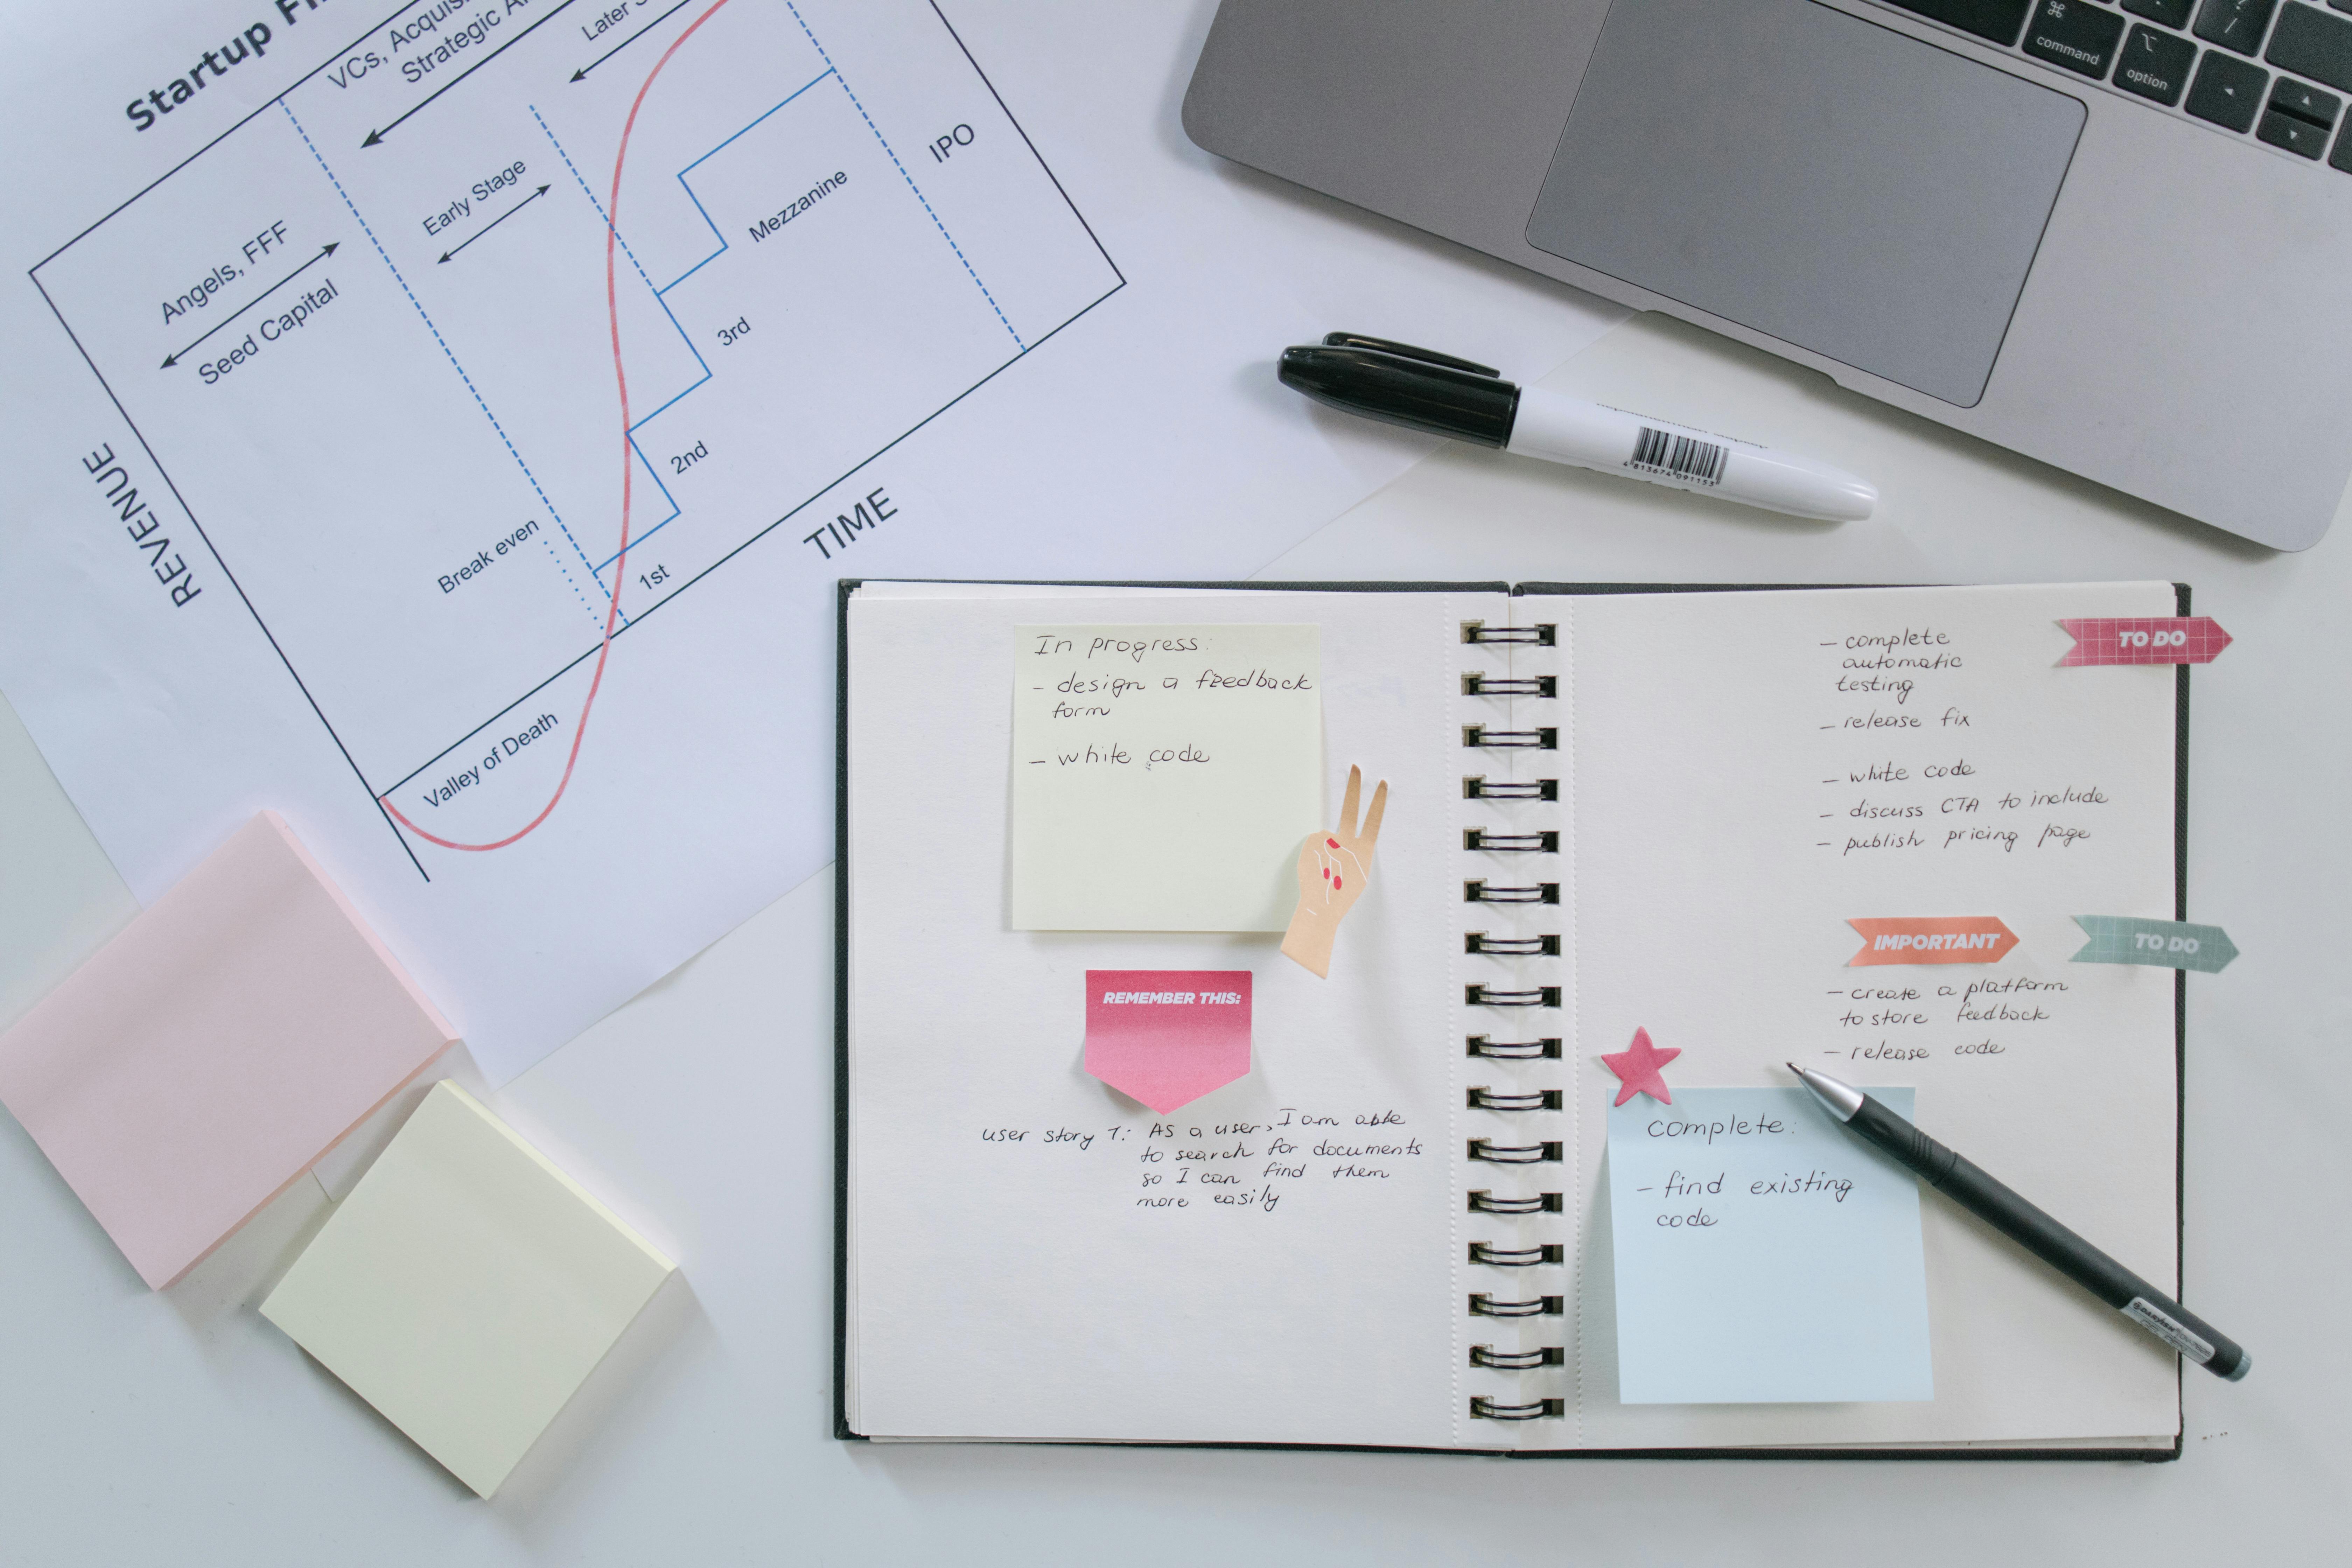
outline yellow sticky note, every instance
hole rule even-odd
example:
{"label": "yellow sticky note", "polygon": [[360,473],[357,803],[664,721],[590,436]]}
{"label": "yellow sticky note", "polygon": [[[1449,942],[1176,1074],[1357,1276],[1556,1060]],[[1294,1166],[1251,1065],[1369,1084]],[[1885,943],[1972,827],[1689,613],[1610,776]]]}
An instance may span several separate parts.
{"label": "yellow sticky note", "polygon": [[1011,924],[1016,930],[1283,931],[1298,898],[1296,868],[1301,843],[1321,825],[1322,716],[1319,627],[1314,625],[1072,625],[1016,626],[1013,656]]}
{"label": "yellow sticky note", "polygon": [[438,1083],[263,1304],[260,1311],[480,1496],[491,1495],[676,1267],[453,1082]]}

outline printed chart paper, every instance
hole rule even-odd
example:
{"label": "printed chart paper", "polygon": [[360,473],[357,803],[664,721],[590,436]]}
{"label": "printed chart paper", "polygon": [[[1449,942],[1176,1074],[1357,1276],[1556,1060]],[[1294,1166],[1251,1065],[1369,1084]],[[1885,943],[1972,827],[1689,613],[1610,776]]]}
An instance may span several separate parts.
{"label": "printed chart paper", "polygon": [[[1835,1124],[1803,1089],[1695,1089],[1679,1090],[1671,1108],[1639,1096],[1608,1112],[1608,1174],[1618,1327],[1619,1399],[1625,1404],[1922,1401],[1934,1398],[1917,1182],[1911,1174]],[[1908,1119],[1912,1089],[1871,1088],[1869,1093]]]}
{"label": "printed chart paper", "polygon": [[194,1265],[451,1044],[451,1030],[275,813],[265,813],[239,830],[0,1038],[0,1097],[152,1288],[163,1288]]}
{"label": "printed chart paper", "polygon": [[1319,630],[1314,625],[1045,625],[1016,626],[1011,664],[1013,710],[1012,923],[1015,930],[1281,931],[1297,902],[1298,847],[1320,824],[1322,720]]}
{"label": "printed chart paper", "polygon": [[1388,329],[1538,374],[1616,319],[1550,287],[1366,240],[1360,226],[1237,191],[1174,125],[1176,90],[1208,19],[1200,6],[991,8],[910,0],[689,0],[583,37],[580,6],[257,5],[268,47],[185,86],[186,63],[224,36],[184,7],[133,0],[96,12],[20,15],[0,77],[0,140],[41,150],[0,191],[0,340],[11,345],[0,440],[13,488],[0,574],[37,588],[0,619],[0,685],[132,891],[151,900],[258,807],[289,810],[467,1038],[488,1079],[503,1082],[830,858],[833,596],[840,576],[1234,578],[1251,572],[1428,450],[1428,443],[1315,412],[1273,383],[1275,354],[1377,300]]}
{"label": "printed chart paper", "polygon": [[437,1085],[262,1305],[261,1312],[479,1495],[493,1493],[676,1267],[454,1083]]}

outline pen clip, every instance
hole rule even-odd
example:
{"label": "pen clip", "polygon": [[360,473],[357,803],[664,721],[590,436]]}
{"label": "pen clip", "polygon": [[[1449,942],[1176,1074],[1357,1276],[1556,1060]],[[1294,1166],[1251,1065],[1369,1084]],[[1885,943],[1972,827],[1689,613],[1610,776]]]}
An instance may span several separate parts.
{"label": "pen clip", "polygon": [[1412,345],[1358,333],[1333,331],[1323,338],[1324,346],[1360,348],[1482,376],[1499,379],[1500,372],[1491,367]]}

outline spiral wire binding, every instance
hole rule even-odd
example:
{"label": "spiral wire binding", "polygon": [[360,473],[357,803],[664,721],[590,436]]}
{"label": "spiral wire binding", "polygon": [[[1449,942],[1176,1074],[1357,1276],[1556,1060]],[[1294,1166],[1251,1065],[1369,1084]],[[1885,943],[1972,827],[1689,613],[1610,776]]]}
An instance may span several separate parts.
{"label": "spiral wire binding", "polygon": [[1467,1108],[1508,1112],[1557,1111],[1562,1109],[1562,1093],[1557,1089],[1528,1091],[1496,1091],[1481,1085],[1466,1089]]}
{"label": "spiral wire binding", "polygon": [[1521,696],[1550,698],[1557,696],[1557,678],[1552,676],[1530,678],[1491,678],[1479,671],[1463,675],[1463,693],[1468,696]]}
{"label": "spiral wire binding", "polygon": [[1535,904],[1556,905],[1559,902],[1559,888],[1557,882],[1544,882],[1528,886],[1490,886],[1481,878],[1465,881],[1465,901],[1489,904]]}
{"label": "spiral wire binding", "polygon": [[1498,956],[1557,956],[1560,952],[1559,936],[1553,933],[1520,938],[1496,938],[1475,931],[1465,934],[1465,953]]}
{"label": "spiral wire binding", "polygon": [[[1559,749],[1559,729],[1550,725],[1508,728],[1472,722],[1461,728],[1465,749],[1553,752]],[[1564,1107],[1561,1089],[1476,1085],[1465,1089],[1468,1110],[1504,1113],[1558,1112]],[[1558,1242],[1507,1243],[1484,1239],[1466,1242],[1466,1260],[1475,1266],[1522,1269],[1562,1263],[1565,1248]],[[1464,830],[1464,850],[1475,854],[1559,854],[1560,833],[1513,826],[1501,830],[1482,826]],[[1475,670],[1461,675],[1465,698],[1558,700],[1559,677],[1513,672],[1499,677]],[[1483,1137],[1467,1141],[1467,1159],[1493,1165],[1529,1166],[1563,1163],[1563,1144],[1556,1140],[1508,1142]],[[1464,952],[1498,959],[1557,958],[1563,950],[1559,932],[1503,936],[1465,931]],[[1469,1365],[1506,1373],[1529,1373],[1565,1365],[1565,1348],[1557,1344],[1503,1350],[1481,1343],[1469,1348]],[[1467,1193],[1471,1214],[1522,1218],[1564,1213],[1563,1194],[1558,1192],[1500,1195],[1483,1187]],[[1563,1054],[1559,1037],[1499,1041],[1483,1033],[1465,1036],[1466,1055],[1503,1062],[1558,1061]],[[1465,1004],[1472,1006],[1559,1008],[1563,996],[1560,985],[1465,984]],[[1477,1394],[1469,1398],[1469,1415],[1479,1420],[1531,1421],[1564,1416],[1566,1401],[1553,1396],[1523,1400]],[[1462,782],[1465,800],[1557,803],[1558,779],[1488,781],[1483,774],[1467,774]],[[1558,881],[1507,887],[1475,879],[1465,881],[1465,903],[1546,907],[1561,901]],[[1564,1298],[1553,1294],[1510,1300],[1480,1291],[1467,1298],[1472,1318],[1533,1319],[1564,1316]],[[1474,621],[1462,623],[1463,643],[1557,647],[1557,626],[1492,626]]]}
{"label": "spiral wire binding", "polygon": [[1561,1263],[1564,1249],[1558,1244],[1543,1244],[1524,1247],[1498,1247],[1489,1243],[1473,1242],[1468,1245],[1468,1262],[1508,1268]]}
{"label": "spiral wire binding", "polygon": [[1473,1161],[1493,1163],[1518,1164],[1562,1162],[1563,1143],[1558,1141],[1547,1141],[1526,1145],[1498,1144],[1487,1138],[1469,1140],[1467,1158]]}
{"label": "spiral wire binding", "polygon": [[1465,985],[1465,1001],[1468,1005],[1505,1007],[1558,1007],[1561,1005],[1562,989],[1554,985],[1528,989],[1505,990],[1486,987],[1482,983]]}
{"label": "spiral wire binding", "polygon": [[1465,798],[1486,800],[1537,800],[1552,803],[1558,799],[1558,781],[1554,779],[1516,782],[1506,781],[1490,783],[1482,775],[1468,775],[1463,780]]}
{"label": "spiral wire binding", "polygon": [[1486,1189],[1474,1189],[1467,1195],[1469,1212],[1517,1215],[1565,1212],[1562,1194],[1555,1192],[1544,1193],[1524,1197],[1496,1197]]}
{"label": "spiral wire binding", "polygon": [[1561,1057],[1561,1040],[1555,1037],[1526,1041],[1496,1041],[1482,1033],[1465,1036],[1466,1055],[1493,1059],[1518,1060],[1558,1059]]}
{"label": "spiral wire binding", "polygon": [[1557,629],[1555,624],[1540,624],[1530,626],[1487,627],[1482,621],[1462,622],[1462,641],[1466,644],[1518,644],[1547,647],[1555,646]]}
{"label": "spiral wire binding", "polygon": [[1480,828],[1465,829],[1465,849],[1473,852],[1521,853],[1557,853],[1559,846],[1559,834],[1555,831],[1519,833],[1495,833]]}
{"label": "spiral wire binding", "polygon": [[1554,751],[1558,750],[1558,731],[1553,726],[1527,731],[1491,730],[1480,723],[1464,726],[1464,747],[1468,748],[1504,749],[1533,749]]}

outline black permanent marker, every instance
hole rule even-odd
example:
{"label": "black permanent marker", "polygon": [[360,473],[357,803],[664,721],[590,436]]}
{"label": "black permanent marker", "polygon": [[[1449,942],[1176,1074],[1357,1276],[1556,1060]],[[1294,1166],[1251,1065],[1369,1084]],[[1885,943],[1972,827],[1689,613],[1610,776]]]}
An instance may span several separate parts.
{"label": "black permanent marker", "polygon": [[1286,348],[1277,367],[1280,381],[1314,399],[1360,416],[1541,459],[1607,472],[1789,514],[1829,521],[1860,521],[1872,515],[1878,491],[1869,482],[1829,465],[1728,437],[1504,380],[1491,368],[1426,350],[1350,333],[1333,332],[1320,344]]}

